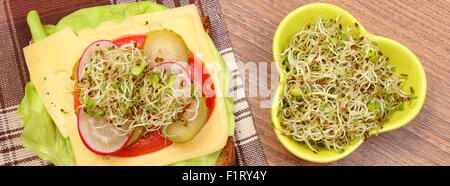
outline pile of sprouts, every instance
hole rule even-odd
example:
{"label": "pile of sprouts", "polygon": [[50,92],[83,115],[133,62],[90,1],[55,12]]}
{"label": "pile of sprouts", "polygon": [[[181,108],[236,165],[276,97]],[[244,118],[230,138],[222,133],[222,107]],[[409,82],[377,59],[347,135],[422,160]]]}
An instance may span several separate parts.
{"label": "pile of sprouts", "polygon": [[198,105],[199,97],[192,94],[188,98],[175,95],[174,85],[177,77],[166,70],[161,70],[155,71],[147,61],[142,50],[136,47],[136,44],[132,43],[120,47],[112,47],[105,50],[96,50],[89,62],[84,67],[83,76],[77,83],[77,88],[79,92],[78,98],[82,104],[80,108],[84,109],[87,114],[92,117],[97,117],[106,120],[109,124],[113,124],[120,132],[118,135],[126,135],[133,131],[136,127],[144,127],[146,132],[154,131],[165,128],[177,120],[182,119],[182,115],[187,110],[196,116],[196,107],[191,110],[187,109],[191,104]]}
{"label": "pile of sprouts", "polygon": [[403,110],[405,103],[413,98],[414,91],[411,86],[409,93],[403,90],[408,74],[397,74],[394,67],[389,62],[389,58],[384,56],[375,42],[361,32],[357,23],[353,26],[339,24],[339,17],[332,19],[321,19],[314,23],[307,24],[301,31],[294,36],[281,56],[282,60],[281,65],[286,76],[284,92],[280,104],[280,112],[282,131],[285,135],[290,136],[297,141],[306,145],[314,152],[319,152],[319,147],[324,147],[329,150],[334,149],[338,152],[342,152],[350,145],[353,140],[368,137],[370,130],[378,131],[381,127],[381,123],[387,120],[390,114],[398,110]]}

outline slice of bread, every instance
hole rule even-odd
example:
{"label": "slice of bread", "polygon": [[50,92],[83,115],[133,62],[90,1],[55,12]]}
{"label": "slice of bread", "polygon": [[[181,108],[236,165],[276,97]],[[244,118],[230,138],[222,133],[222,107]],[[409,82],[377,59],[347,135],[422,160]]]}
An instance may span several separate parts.
{"label": "slice of bread", "polygon": [[225,146],[220,154],[216,163],[216,166],[236,166],[236,159],[235,154],[234,141],[232,136],[230,136],[227,141],[226,145]]}

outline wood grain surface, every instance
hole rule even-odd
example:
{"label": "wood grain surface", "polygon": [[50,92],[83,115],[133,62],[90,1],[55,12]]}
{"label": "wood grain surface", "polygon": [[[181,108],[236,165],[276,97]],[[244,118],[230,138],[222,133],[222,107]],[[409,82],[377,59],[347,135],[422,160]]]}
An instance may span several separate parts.
{"label": "wood grain surface", "polygon": [[[375,34],[396,40],[411,49],[420,59],[426,70],[428,84],[427,95],[424,106],[421,112],[413,121],[403,128],[375,137],[371,137],[351,155],[339,161],[324,165],[450,165],[450,33],[450,0],[369,0],[341,0],[337,1],[325,0],[348,11],[353,15],[370,31]],[[280,21],[291,11],[303,5],[314,2],[309,0],[220,0],[221,4],[232,42],[237,61],[244,63],[250,61],[262,62],[273,61],[271,52],[273,35]],[[268,98],[256,97],[248,97],[258,134],[262,141],[265,154],[269,165],[318,165],[299,159],[287,151],[276,138],[271,126],[270,109],[260,107],[261,102]]]}

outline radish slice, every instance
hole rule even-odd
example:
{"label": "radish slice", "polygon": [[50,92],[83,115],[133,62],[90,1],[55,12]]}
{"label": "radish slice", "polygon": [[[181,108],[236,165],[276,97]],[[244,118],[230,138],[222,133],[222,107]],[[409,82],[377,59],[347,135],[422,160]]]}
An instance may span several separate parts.
{"label": "radish slice", "polygon": [[99,40],[89,45],[85,50],[82,55],[80,59],[80,62],[78,66],[77,72],[77,76],[79,80],[81,79],[83,75],[84,69],[85,64],[89,62],[90,59],[96,55],[96,52],[94,51],[101,51],[105,52],[112,47],[119,47],[112,42],[114,41],[106,40]]}
{"label": "radish slice", "polygon": [[102,119],[89,116],[90,115],[85,114],[84,110],[81,108],[78,113],[78,129],[82,140],[86,147],[96,154],[105,155],[110,155],[115,153],[123,149],[129,140],[129,135],[117,135],[122,133],[113,125]]}
{"label": "radish slice", "polygon": [[156,66],[151,70],[152,72],[161,73],[168,73],[169,75],[173,75],[175,78],[172,87],[172,89],[174,92],[175,97],[179,97],[190,98],[192,93],[191,90],[192,84],[189,71],[189,67],[187,65],[183,65],[186,63],[165,62],[160,64]]}

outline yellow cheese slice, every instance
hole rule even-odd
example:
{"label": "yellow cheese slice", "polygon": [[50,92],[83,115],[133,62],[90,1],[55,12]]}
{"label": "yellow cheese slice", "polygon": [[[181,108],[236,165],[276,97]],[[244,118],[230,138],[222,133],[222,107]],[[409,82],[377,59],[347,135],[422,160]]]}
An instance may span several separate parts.
{"label": "yellow cheese slice", "polygon": [[63,137],[68,137],[68,133],[66,124],[75,122],[73,101],[67,101],[69,100],[73,100],[74,81],[70,80],[72,69],[76,61],[78,60],[88,43],[78,39],[74,32],[69,28],[67,28],[23,49],[26,61],[30,74],[31,78],[44,105]]}
{"label": "yellow cheese slice", "polygon": [[[197,9],[194,5],[153,13],[131,16],[121,23],[107,22],[103,23],[95,29],[89,28],[78,31],[76,36],[68,29],[59,32],[39,42],[28,47],[25,51],[27,58],[27,64],[31,69],[32,79],[35,84],[39,84],[38,92],[43,100],[58,100],[59,104],[67,106],[73,105],[73,99],[62,93],[54,95],[59,97],[42,95],[47,89],[56,92],[62,90],[56,88],[65,87],[73,87],[74,82],[69,79],[70,73],[60,77],[59,76],[58,87],[46,83],[35,79],[42,78],[42,69],[31,63],[36,60],[42,65],[49,65],[55,63],[66,63],[61,71],[66,72],[71,72],[73,65],[77,60],[88,43],[103,39],[114,39],[125,35],[138,34],[144,34],[152,30],[165,29],[170,29],[181,35],[186,42],[190,50],[198,56],[201,56],[207,67],[215,86],[217,94],[216,105],[209,120],[195,138],[189,142],[182,144],[174,144],[159,151],[152,153],[136,157],[125,158],[100,156],[87,149],[82,142],[78,132],[75,115],[71,114],[62,115],[56,114],[55,118],[64,116],[70,118],[62,122],[60,130],[64,127],[67,131],[71,141],[76,161],[78,165],[166,165],[193,158],[206,155],[221,150],[224,146],[228,137],[228,121],[224,101],[221,97],[221,90],[218,71],[214,68],[212,54],[209,48],[207,35],[204,31]],[[53,53],[50,49],[43,54],[35,45],[46,46],[51,46]],[[63,51],[70,50],[74,50],[73,54],[78,53],[78,57],[67,56]],[[72,38],[64,40],[64,45],[56,44],[61,42],[60,38]],[[49,112],[55,112],[58,110],[49,110]],[[61,47],[57,50],[54,48]]]}
{"label": "yellow cheese slice", "polygon": [[103,39],[113,40],[126,35],[143,34],[153,30],[169,29],[174,31],[178,34],[181,35],[187,44],[190,50],[198,55],[202,55],[203,59],[207,61],[211,61],[213,55],[209,52],[209,47],[203,26],[195,5],[182,7],[168,10],[154,13],[144,14],[128,17],[123,23],[115,23],[111,21],[105,22],[96,28],[94,29],[89,28],[81,30],[77,32],[78,37],[84,39],[88,42],[91,43],[98,40]]}

